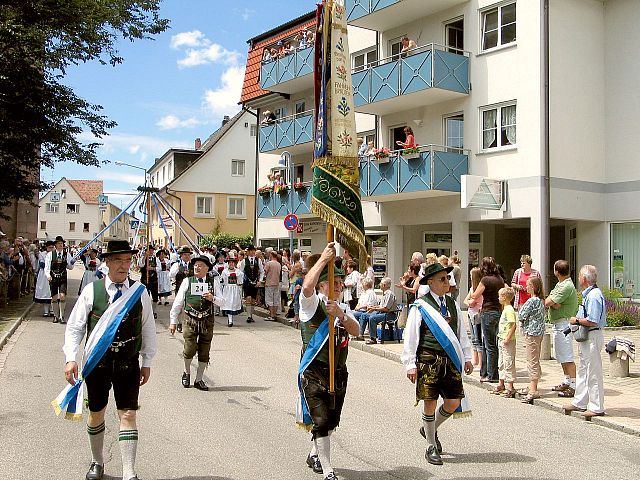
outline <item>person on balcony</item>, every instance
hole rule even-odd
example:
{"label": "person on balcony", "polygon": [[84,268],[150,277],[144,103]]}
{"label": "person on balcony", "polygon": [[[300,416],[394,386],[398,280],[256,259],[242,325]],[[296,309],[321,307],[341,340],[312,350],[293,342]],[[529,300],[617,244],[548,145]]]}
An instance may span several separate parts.
{"label": "person on balcony", "polygon": [[403,37],[401,41],[402,46],[401,51],[401,57],[406,57],[407,53],[409,50],[417,48],[417,43],[413,40],[411,40],[407,37]]}
{"label": "person on balcony", "polygon": [[261,123],[263,125],[271,125],[275,123],[276,119],[276,115],[272,112],[269,110],[265,110],[263,113],[263,119]]}
{"label": "person on balcony", "polygon": [[396,144],[404,149],[415,148],[419,146],[415,143],[415,139],[414,134],[411,128],[412,127],[406,126],[404,129],[405,137],[406,135],[405,142],[397,141],[396,140]]}
{"label": "person on balcony", "polygon": [[366,150],[364,152],[364,156],[366,157],[374,155],[375,150],[375,146],[373,141],[369,141],[367,144]]}

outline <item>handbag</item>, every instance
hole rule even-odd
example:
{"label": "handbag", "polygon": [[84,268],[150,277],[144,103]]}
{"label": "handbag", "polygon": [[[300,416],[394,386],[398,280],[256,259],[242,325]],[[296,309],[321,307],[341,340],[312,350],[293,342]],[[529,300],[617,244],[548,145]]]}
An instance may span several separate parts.
{"label": "handbag", "polygon": [[408,306],[404,305],[399,313],[397,323],[398,328],[400,328],[404,329],[406,326],[408,315]]}
{"label": "handbag", "polygon": [[591,331],[591,327],[587,327],[580,325],[576,331],[574,333],[574,339],[578,342],[584,342],[588,340],[589,336],[589,332]]}

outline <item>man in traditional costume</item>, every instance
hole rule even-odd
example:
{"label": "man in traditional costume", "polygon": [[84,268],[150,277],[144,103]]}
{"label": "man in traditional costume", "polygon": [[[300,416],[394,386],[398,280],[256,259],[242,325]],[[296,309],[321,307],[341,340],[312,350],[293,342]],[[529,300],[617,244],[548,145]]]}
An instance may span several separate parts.
{"label": "man in traditional costume", "polygon": [[36,272],[36,282],[34,294],[34,302],[42,304],[44,309],[43,317],[48,317],[53,316],[51,309],[51,296],[50,285],[45,272],[45,267],[47,254],[53,250],[55,245],[55,241],[48,240],[40,252],[39,251],[38,259],[35,270]]}
{"label": "man in traditional costume", "polygon": [[[65,343],[63,349],[66,358],[65,375],[70,385],[52,402],[58,413],[65,408],[67,417],[81,417],[82,405],[82,383],[86,381],[89,413],[87,427],[92,455],[92,462],[86,480],[101,480],[104,474],[104,458],[105,412],[109,397],[109,392],[112,387],[120,422],[118,438],[122,457],[123,480],[136,480],[135,461],[138,439],[136,420],[139,390],[149,379],[151,361],[156,352],[156,332],[151,300],[143,285],[128,278],[131,259],[136,250],[132,250],[127,240],[113,240],[108,242],[107,251],[101,255],[109,268],[108,276],[92,283],[83,290],[71,313],[65,334]],[[79,377],[76,356],[86,331],[87,337],[84,353],[84,364]]]}
{"label": "man in traditional costume", "polygon": [[[322,254],[309,257],[307,266],[309,270],[304,280],[299,299],[300,305],[300,327],[303,344],[303,353],[299,369],[300,404],[298,409],[297,422],[312,432],[312,447],[306,461],[308,466],[316,473],[322,473],[325,479],[333,480],[337,478],[330,461],[330,436],[339,423],[346,392],[348,375],[346,364],[349,335],[358,336],[359,324],[346,308],[344,310],[336,301],[328,300],[332,288],[335,298],[339,298],[343,288],[344,273],[341,269],[334,268],[334,285],[328,284],[328,263],[336,257],[335,244],[332,242],[327,245]],[[328,315],[335,319],[336,324],[335,349],[335,394],[329,395],[329,372]]]}
{"label": "man in traditional costume", "polygon": [[[193,274],[189,267],[192,253],[193,253],[189,246],[185,245],[178,250],[179,260],[173,264],[170,269],[170,278],[175,282],[175,295],[177,296],[180,287],[184,279]],[[181,317],[178,317],[177,331],[182,334],[182,324]]]}
{"label": "man in traditional costume", "polygon": [[223,301],[219,283],[206,273],[213,267],[207,256],[202,255],[191,260],[190,267],[193,271],[193,275],[183,279],[170,311],[170,331],[173,335],[177,328],[179,313],[185,311],[183,329],[184,347],[183,351],[184,367],[182,378],[182,385],[186,388],[190,387],[190,374],[192,360],[197,351],[198,357],[198,364],[194,387],[207,392],[208,388],[203,379],[204,371],[209,363],[215,316],[213,307],[214,303],[222,305]]}
{"label": "man in traditional costume", "polygon": [[256,255],[256,248],[252,245],[247,248],[247,255],[241,268],[244,274],[243,289],[248,316],[247,319],[247,323],[253,323],[253,312],[258,294],[258,283],[264,278],[264,271],[262,263]]}
{"label": "man in traditional costume", "polygon": [[55,246],[54,250],[48,253],[45,262],[45,275],[49,281],[54,314],[53,323],[66,323],[64,316],[65,311],[67,287],[67,270],[73,270],[75,261],[71,255],[65,247],[65,242],[62,236],[57,236],[55,240]]}
{"label": "man in traditional costume", "polygon": [[146,286],[154,302],[158,302],[158,280],[156,268],[157,263],[155,253],[155,245],[148,245],[144,255],[141,256],[138,262],[138,266],[140,267],[141,279],[141,283]]}
{"label": "man in traditional costume", "polygon": [[[442,465],[442,447],[438,439],[437,430],[442,423],[453,415],[469,415],[470,410],[466,401],[462,380],[462,371],[468,375],[472,373],[471,348],[460,308],[450,295],[446,295],[449,290],[449,273],[454,267],[444,267],[439,263],[427,266],[420,284],[429,286],[429,292],[417,301],[410,309],[404,334],[404,348],[401,359],[406,369],[407,378],[416,385],[416,404],[423,399],[423,425],[420,429],[420,434],[426,438],[428,445],[424,456],[431,465]],[[443,396],[443,403],[436,413],[438,396]]]}

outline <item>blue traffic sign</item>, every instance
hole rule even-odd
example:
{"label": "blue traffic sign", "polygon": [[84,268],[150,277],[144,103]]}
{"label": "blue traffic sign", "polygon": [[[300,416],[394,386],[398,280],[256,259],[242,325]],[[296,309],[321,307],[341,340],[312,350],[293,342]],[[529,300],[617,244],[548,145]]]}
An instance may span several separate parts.
{"label": "blue traffic sign", "polygon": [[288,231],[293,231],[297,229],[299,222],[299,221],[298,217],[294,214],[289,214],[285,217],[284,221],[284,225],[285,227]]}
{"label": "blue traffic sign", "polygon": [[106,195],[99,195],[98,198],[98,204],[101,205],[107,205],[108,203],[108,196]]}

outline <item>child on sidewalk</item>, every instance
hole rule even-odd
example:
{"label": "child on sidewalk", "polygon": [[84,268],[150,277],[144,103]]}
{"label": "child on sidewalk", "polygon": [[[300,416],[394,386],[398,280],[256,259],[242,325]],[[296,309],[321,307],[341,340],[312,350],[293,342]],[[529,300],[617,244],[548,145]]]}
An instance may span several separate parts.
{"label": "child on sidewalk", "polygon": [[498,361],[499,383],[493,391],[494,394],[501,394],[506,398],[512,398],[516,395],[513,385],[516,374],[515,362],[516,348],[516,341],[515,334],[517,322],[517,318],[515,310],[512,305],[515,295],[515,291],[510,287],[506,287],[499,290],[499,301],[503,308],[498,327],[498,346],[499,354]]}

